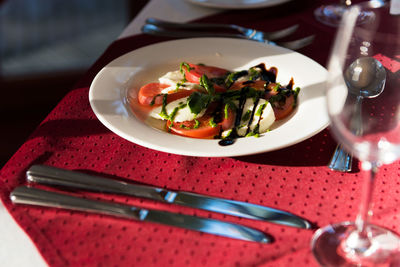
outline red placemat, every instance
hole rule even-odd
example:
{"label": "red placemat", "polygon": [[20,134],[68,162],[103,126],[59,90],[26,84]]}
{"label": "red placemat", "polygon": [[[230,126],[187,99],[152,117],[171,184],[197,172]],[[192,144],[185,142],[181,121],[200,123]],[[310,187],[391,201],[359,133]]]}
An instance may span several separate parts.
{"label": "red placemat", "polygon": [[[321,226],[334,222],[354,219],[360,199],[360,190],[362,175],[357,169],[349,175],[330,171],[326,166],[335,147],[335,143],[327,130],[299,144],[274,152],[235,158],[205,158],[181,156],[155,151],[129,142],[112,133],[97,120],[90,107],[88,99],[88,87],[94,76],[102,67],[113,59],[129,51],[164,39],[139,35],[114,42],[82,80],[57,106],[40,125],[0,172],[0,196],[11,214],[33,241],[47,262],[52,266],[267,266],[317,266],[310,250],[310,241],[313,231],[294,228],[228,216],[145,200],[113,195],[78,192],[73,193],[82,195],[148,207],[236,222],[262,230],[274,237],[276,242],[269,244],[259,244],[220,237],[157,224],[138,222],[105,216],[47,208],[31,207],[11,204],[8,197],[11,190],[25,182],[25,171],[33,164],[44,164],[135,181],[175,190],[182,190],[265,205],[288,211],[303,217]],[[328,48],[332,39],[332,29],[316,23],[312,16],[313,6],[296,10],[290,5],[284,5],[288,13],[281,17],[275,8],[250,12],[233,11],[202,19],[206,21],[232,22],[240,16],[243,25],[257,26],[261,29],[267,29],[271,26],[278,28],[298,22],[303,30],[298,34],[318,33],[315,43],[300,52],[325,65]],[[381,225],[397,230],[399,222],[397,212],[400,196],[400,188],[398,180],[400,165],[396,163],[383,168],[379,174],[375,196],[374,219]]]}

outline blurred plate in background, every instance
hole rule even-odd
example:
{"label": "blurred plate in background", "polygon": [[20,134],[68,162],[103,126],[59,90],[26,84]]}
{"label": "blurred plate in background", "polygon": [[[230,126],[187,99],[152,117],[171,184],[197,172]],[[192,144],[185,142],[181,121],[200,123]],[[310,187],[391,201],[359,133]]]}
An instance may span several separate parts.
{"label": "blurred plate in background", "polygon": [[186,0],[187,2],[198,5],[215,8],[226,9],[244,9],[261,8],[278,5],[287,2],[292,1],[290,0]]}

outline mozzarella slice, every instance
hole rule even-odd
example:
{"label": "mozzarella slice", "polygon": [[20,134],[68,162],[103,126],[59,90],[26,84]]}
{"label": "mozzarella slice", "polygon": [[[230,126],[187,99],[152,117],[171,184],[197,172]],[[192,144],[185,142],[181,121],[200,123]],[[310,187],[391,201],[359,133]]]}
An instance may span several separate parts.
{"label": "mozzarella slice", "polygon": [[233,129],[229,129],[224,131],[221,133],[221,138],[223,139],[227,137],[232,133]]}
{"label": "mozzarella slice", "polygon": [[183,74],[178,70],[178,71],[167,72],[166,74],[159,78],[159,83],[170,85],[170,86],[162,90],[161,93],[165,93],[164,94],[177,89],[177,85],[179,82],[179,89],[190,90],[195,90],[193,89],[200,90],[204,90],[204,88],[199,85],[199,84],[186,82],[182,84],[182,81],[184,78]]}
{"label": "mozzarella slice", "polygon": [[[173,111],[177,108],[178,109],[175,116],[173,121],[178,122],[186,121],[190,121],[195,119],[204,115],[206,109],[204,109],[198,114],[196,114],[192,113],[190,108],[187,104],[188,100],[189,97],[185,97],[171,102],[165,106],[166,114],[171,115]],[[160,116],[160,114],[162,110],[162,106],[160,106],[155,108],[151,111],[150,116],[157,119],[164,119],[164,118]],[[184,104],[184,107],[180,107],[183,106]]]}
{"label": "mozzarella slice", "polygon": [[166,74],[159,78],[159,82],[163,84],[167,84],[171,86],[176,86],[177,83],[183,80],[184,77],[182,73],[178,70],[178,71],[167,72]]}
{"label": "mozzarella slice", "polygon": [[254,107],[254,102],[253,98],[247,98],[245,103],[243,107],[243,110],[241,119],[240,123],[237,127],[237,134],[240,136],[245,136],[247,132],[248,128],[248,124],[252,114]]}
{"label": "mozzarella slice", "polygon": [[[275,121],[275,116],[272,107],[270,103],[264,99],[259,99],[259,100],[255,108],[254,106],[254,102],[253,98],[248,98],[245,103],[243,109],[242,117],[239,126],[237,126],[237,134],[240,136],[244,136],[248,133],[253,132],[258,126],[258,133],[263,133],[267,131]],[[254,109],[254,114],[252,120],[250,120],[253,113]]]}
{"label": "mozzarella slice", "polygon": [[[252,78],[252,74],[250,73],[248,74],[240,77],[235,81],[239,82],[243,82],[251,80],[249,79]],[[261,68],[255,67],[254,70],[255,71],[259,73],[263,70],[259,69]],[[259,80],[259,79],[260,78],[256,79]]]}
{"label": "mozzarella slice", "polygon": [[252,121],[250,125],[249,124],[250,131],[254,131],[258,124],[259,126],[258,131],[259,133],[263,133],[267,131],[275,121],[275,117],[274,112],[270,103],[264,99],[259,99],[259,101],[256,107],[254,116]]}

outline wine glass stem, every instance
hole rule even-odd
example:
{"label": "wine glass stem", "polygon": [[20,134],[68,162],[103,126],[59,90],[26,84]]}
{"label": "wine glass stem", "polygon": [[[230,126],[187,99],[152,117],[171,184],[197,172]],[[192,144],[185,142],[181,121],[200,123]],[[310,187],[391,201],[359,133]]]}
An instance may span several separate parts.
{"label": "wine glass stem", "polygon": [[368,171],[368,176],[364,180],[363,188],[362,197],[360,208],[356,221],[356,226],[358,231],[361,236],[366,236],[366,226],[368,225],[370,218],[371,201],[373,193],[375,179],[378,169],[378,165],[375,163],[362,163],[363,169]]}

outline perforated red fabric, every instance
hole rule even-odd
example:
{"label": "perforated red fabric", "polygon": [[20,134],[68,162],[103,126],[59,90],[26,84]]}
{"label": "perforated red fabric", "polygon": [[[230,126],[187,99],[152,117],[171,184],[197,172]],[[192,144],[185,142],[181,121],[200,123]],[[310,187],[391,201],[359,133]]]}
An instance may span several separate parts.
{"label": "perforated red fabric", "polygon": [[[140,35],[114,42],[74,90],[69,93],[40,125],[0,172],[1,198],[11,214],[33,241],[49,265],[54,266],[306,266],[318,266],[310,251],[310,242],[313,231],[228,216],[172,205],[163,204],[148,200],[129,197],[83,192],[73,192],[79,195],[229,221],[257,228],[269,234],[276,240],[271,244],[260,244],[230,239],[167,226],[133,221],[106,216],[48,208],[43,208],[11,204],[8,195],[15,187],[25,183],[25,172],[32,164],[43,164],[125,179],[175,190],[182,190],[269,206],[291,212],[322,226],[334,222],[355,219],[359,202],[362,177],[356,162],[352,173],[346,174],[330,171],[326,166],[336,145],[328,129],[298,144],[278,151],[256,155],[232,158],[206,158],[182,156],[155,151],[126,141],[108,130],[97,120],[89,105],[88,96],[88,87],[95,74],[112,59],[131,50],[163,39]],[[298,22],[308,30],[318,32],[316,43],[300,51],[324,65],[327,53],[318,49],[320,44],[329,44],[333,31],[313,22],[312,13],[313,5],[291,14],[290,18],[272,17],[269,21],[261,19],[261,14],[228,12],[202,20],[205,21],[231,22],[240,15],[246,23],[259,23],[259,27],[267,29],[270,21],[287,25]],[[375,222],[399,232],[400,166],[397,162],[381,169],[376,184],[373,210]],[[262,15],[269,15],[276,9],[261,11]]]}

